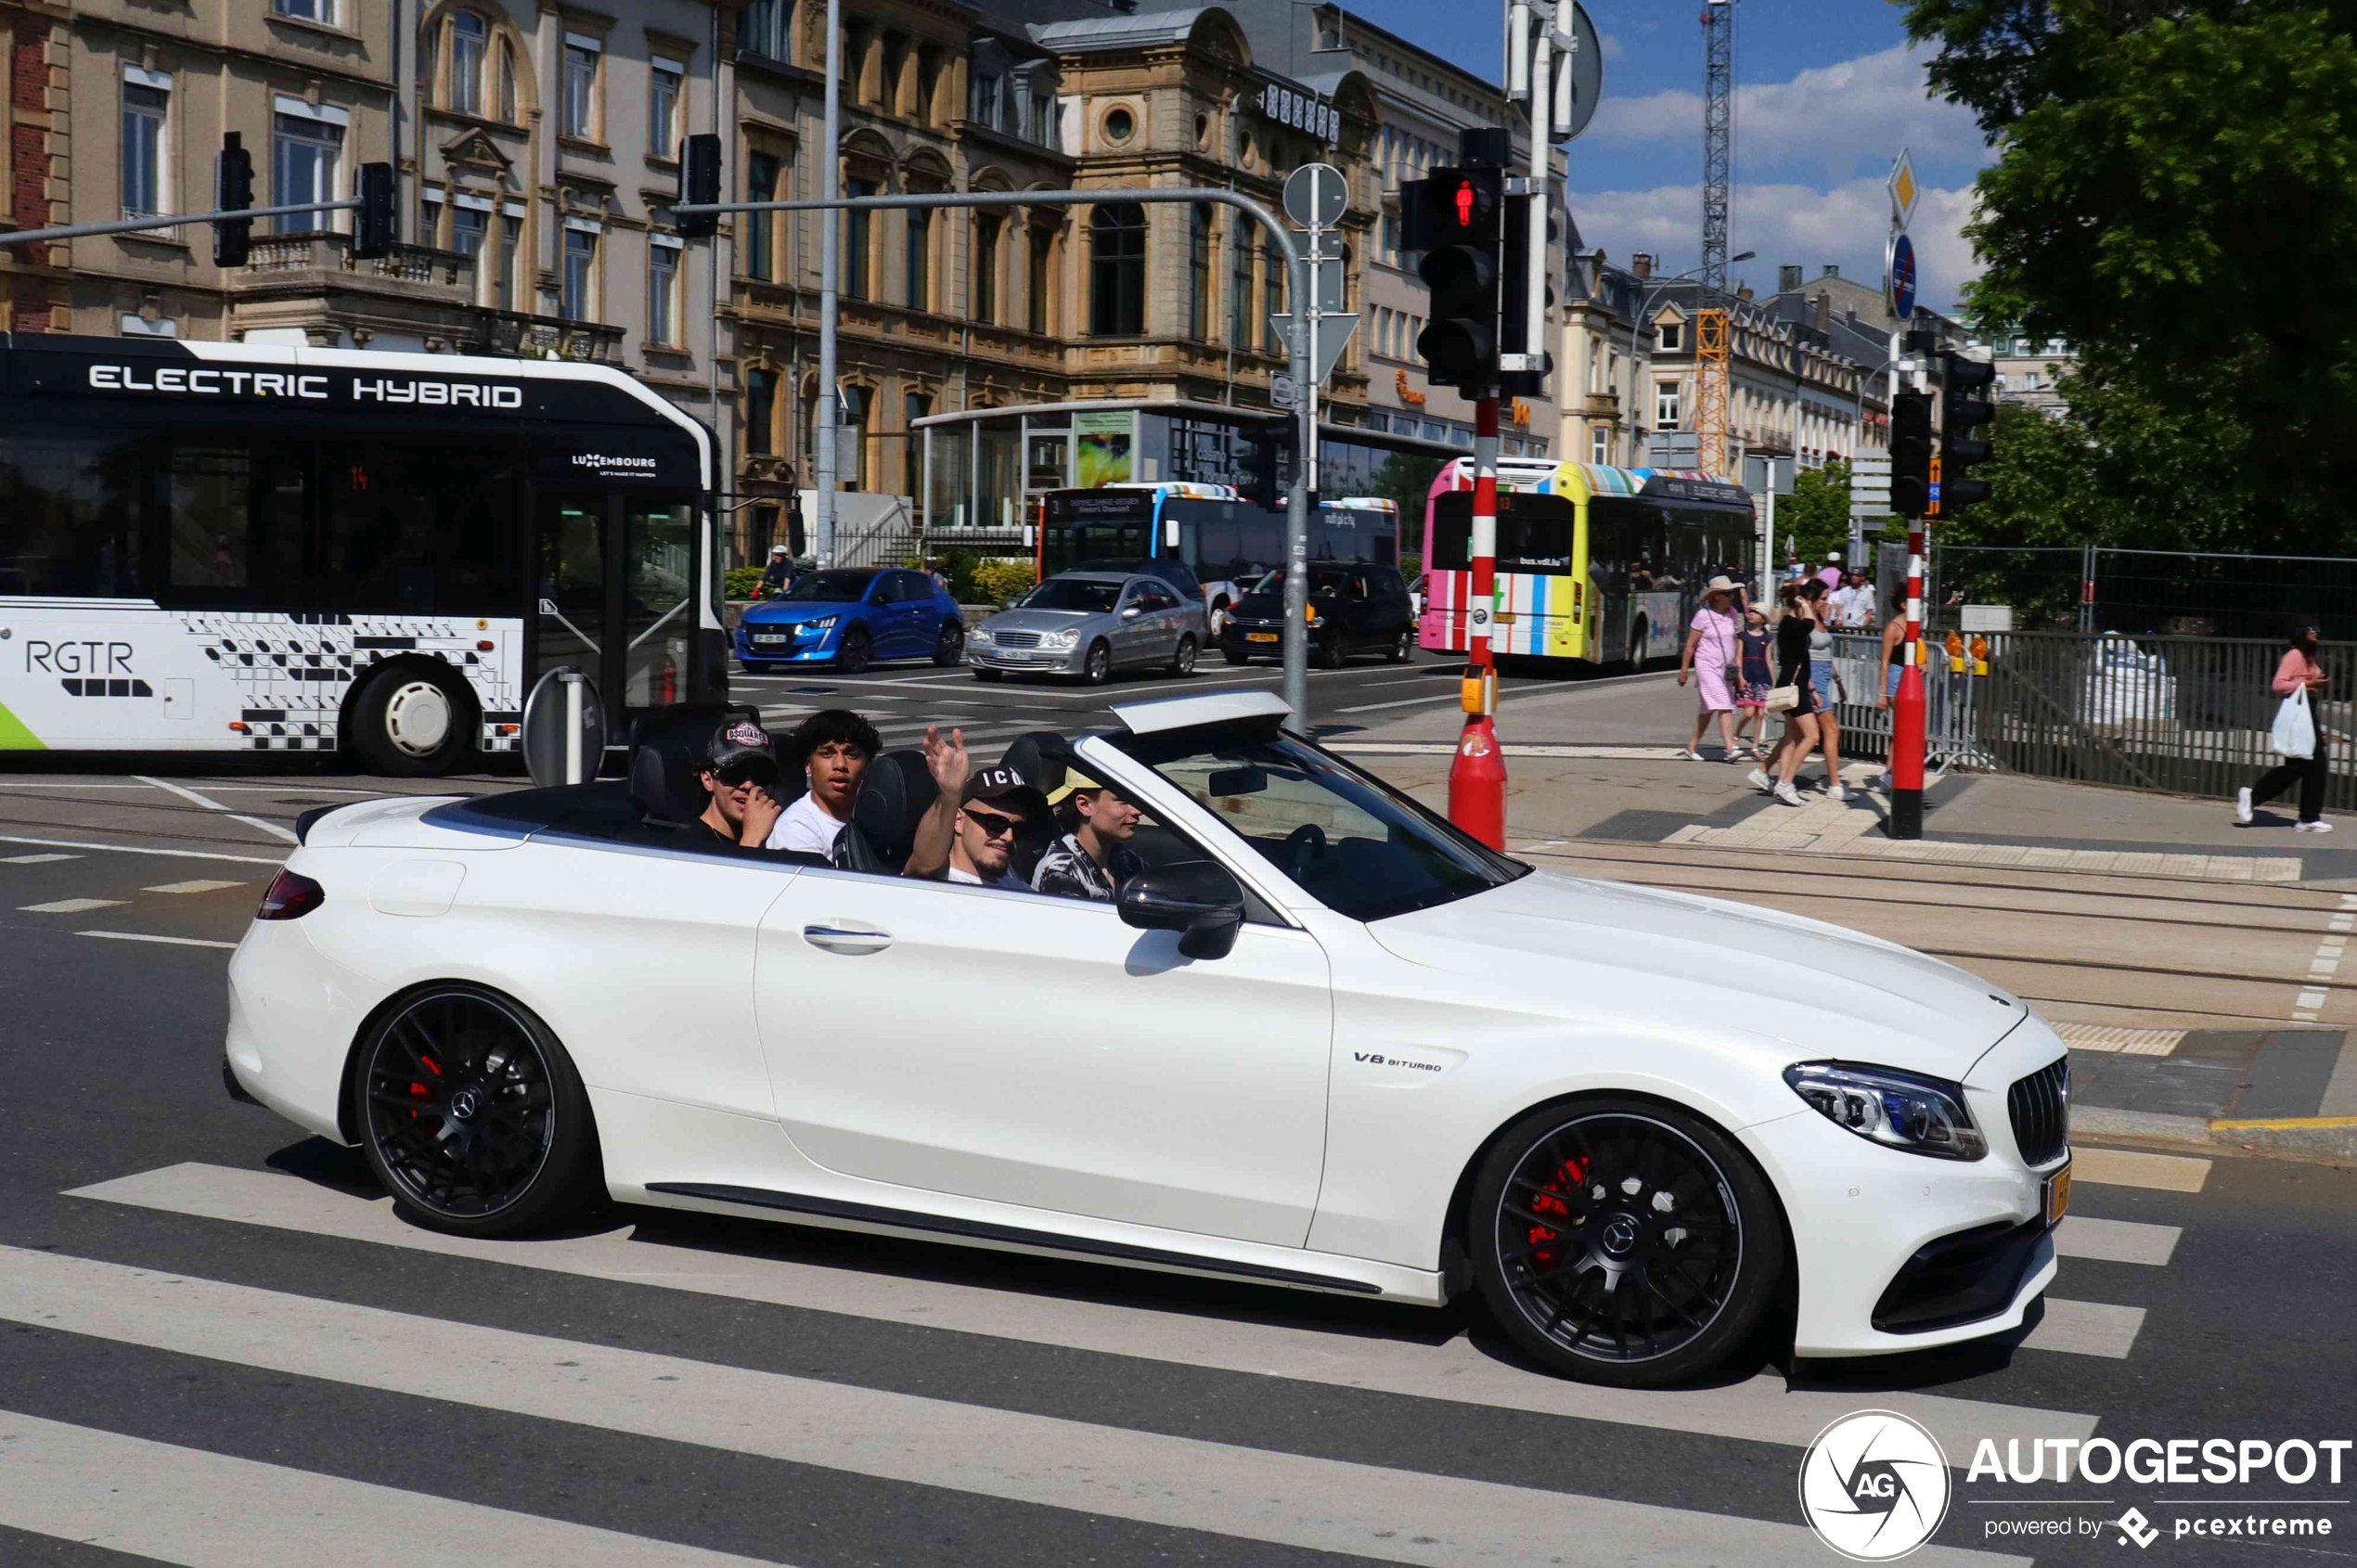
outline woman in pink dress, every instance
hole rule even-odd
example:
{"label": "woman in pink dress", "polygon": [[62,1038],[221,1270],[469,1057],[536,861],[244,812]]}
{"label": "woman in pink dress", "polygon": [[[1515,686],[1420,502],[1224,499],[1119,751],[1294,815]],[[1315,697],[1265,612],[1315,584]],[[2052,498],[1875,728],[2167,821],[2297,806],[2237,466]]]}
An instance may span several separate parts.
{"label": "woman in pink dress", "polygon": [[1741,656],[1737,639],[1740,627],[1732,608],[1735,591],[1733,582],[1719,574],[1707,584],[1704,605],[1694,614],[1681,652],[1679,683],[1682,688],[1692,676],[1697,685],[1699,707],[1689,746],[1679,754],[1684,760],[1703,760],[1699,749],[1705,730],[1715,713],[1724,746],[1723,762],[1737,761],[1733,717],[1733,685]]}

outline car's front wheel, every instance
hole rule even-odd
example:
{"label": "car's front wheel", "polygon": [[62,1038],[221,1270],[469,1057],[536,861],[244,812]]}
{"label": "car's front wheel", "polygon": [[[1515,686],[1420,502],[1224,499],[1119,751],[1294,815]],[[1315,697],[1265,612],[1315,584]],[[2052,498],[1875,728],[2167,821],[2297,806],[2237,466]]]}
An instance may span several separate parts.
{"label": "car's front wheel", "polygon": [[1503,1134],[1484,1162],[1471,1198],[1466,1227],[1479,1288],[1497,1321],[1522,1350],[1562,1376],[1616,1387],[1657,1386],[1699,1375],[1714,1368],[1745,1342],[1774,1298],[1784,1262],[1782,1214],[1764,1178],[1727,1137],[1711,1124],[1674,1107],[1641,1100],[1595,1100],[1549,1107],[1527,1115]]}
{"label": "car's front wheel", "polygon": [[979,682],[993,683],[1001,680],[1004,672],[985,667],[974,667],[972,674]]}
{"label": "car's front wheel", "polygon": [[863,627],[854,626],[844,632],[836,662],[837,672],[845,675],[857,675],[866,672],[871,661],[873,649],[869,635]]}
{"label": "car's front wheel", "polygon": [[1112,657],[1109,646],[1101,640],[1093,644],[1086,653],[1080,679],[1086,684],[1094,686],[1106,684],[1110,680],[1112,672]]}
{"label": "car's front wheel", "polygon": [[1389,662],[1396,663],[1407,662],[1410,658],[1416,642],[1416,630],[1412,625],[1401,629],[1386,650],[1386,657]]}
{"label": "car's front wheel", "polygon": [[1182,636],[1174,651],[1166,673],[1174,677],[1184,677],[1191,675],[1195,667],[1198,652],[1195,639],[1191,633]]}
{"label": "car's front wheel", "polygon": [[1241,666],[1249,662],[1250,655],[1239,648],[1223,646],[1222,652],[1226,662],[1232,666]]}
{"label": "car's front wheel", "polygon": [[455,983],[426,987],[390,1009],[364,1035],[352,1082],[353,1115],[365,1157],[404,1216],[429,1228],[457,1235],[497,1236],[524,1232],[581,1206],[599,1190],[598,1147],[586,1092],[568,1056],[544,1022],[518,1002],[483,987]]}

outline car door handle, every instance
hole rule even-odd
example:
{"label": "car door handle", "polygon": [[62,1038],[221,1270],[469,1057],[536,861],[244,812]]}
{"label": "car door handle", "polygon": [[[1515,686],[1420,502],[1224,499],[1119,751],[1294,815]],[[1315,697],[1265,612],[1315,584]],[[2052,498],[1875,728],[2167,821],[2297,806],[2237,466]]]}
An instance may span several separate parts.
{"label": "car door handle", "polygon": [[805,942],[824,950],[846,956],[859,956],[880,952],[888,947],[895,939],[890,933],[879,931],[813,924],[803,927]]}

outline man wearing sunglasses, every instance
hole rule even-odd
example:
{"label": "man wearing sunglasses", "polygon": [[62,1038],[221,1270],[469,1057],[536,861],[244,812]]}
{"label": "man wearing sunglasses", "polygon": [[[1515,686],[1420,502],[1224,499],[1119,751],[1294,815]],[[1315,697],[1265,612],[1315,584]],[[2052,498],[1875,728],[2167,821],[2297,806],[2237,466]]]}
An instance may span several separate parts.
{"label": "man wearing sunglasses", "polygon": [[722,724],[711,739],[699,776],[710,797],[698,823],[725,843],[757,848],[764,846],[781,812],[769,789],[779,778],[779,768],[769,736],[759,724],[746,718]]}
{"label": "man wearing sunglasses", "polygon": [[961,729],[944,740],[936,729],[928,728],[924,747],[929,769],[940,792],[918,830],[903,875],[1026,892],[1030,886],[1008,869],[1018,833],[1034,814],[1046,812],[1046,798],[1015,769],[997,765],[968,773]]}

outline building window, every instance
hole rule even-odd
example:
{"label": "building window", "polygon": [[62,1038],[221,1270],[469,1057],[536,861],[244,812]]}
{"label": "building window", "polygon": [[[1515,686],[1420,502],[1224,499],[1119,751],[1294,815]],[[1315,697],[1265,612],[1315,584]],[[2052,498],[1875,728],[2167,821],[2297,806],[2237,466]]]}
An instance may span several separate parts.
{"label": "building window", "polygon": [[649,252],[649,324],[647,340],[650,343],[676,345],[681,341],[679,274],[680,246],[676,242],[666,244],[663,236],[650,236]]}
{"label": "building window", "polygon": [[1681,352],[1682,341],[1682,324],[1675,321],[1666,321],[1659,324],[1657,329],[1657,339],[1659,349],[1666,353]]}
{"label": "building window", "polygon": [[1263,349],[1269,353],[1282,355],[1286,351],[1286,345],[1273,317],[1286,311],[1286,266],[1284,257],[1273,239],[1263,241],[1263,267],[1265,303],[1262,321]]}
{"label": "building window", "polygon": [[744,446],[748,456],[767,456],[773,451],[773,425],[777,379],[773,371],[754,366],[746,372]]}
{"label": "building window", "polygon": [[279,16],[307,20],[331,26],[337,22],[337,0],[273,0],[273,12]]}
{"label": "building window", "polygon": [[596,267],[598,234],[570,227],[565,231],[561,287],[560,314],[566,320],[586,322],[596,319]]}
{"label": "building window", "polygon": [[684,63],[655,56],[650,61],[649,108],[649,151],[651,156],[667,161],[677,158],[681,136],[680,115],[686,70]]}
{"label": "building window", "polygon": [[941,63],[938,50],[930,45],[920,46],[917,65],[914,115],[921,123],[929,124],[934,122]]}
{"label": "building window", "polygon": [[[844,248],[843,266],[843,292],[852,299],[866,300],[871,297],[869,281],[871,218],[869,210],[845,210],[842,227]],[[879,189],[875,181],[856,179],[846,182],[844,195],[857,199],[876,195]]]}
{"label": "building window", "polygon": [[1254,293],[1253,248],[1245,220],[1238,213],[1230,219],[1231,261],[1230,295],[1230,315],[1228,333],[1230,344],[1237,350],[1249,350],[1254,337]]}
{"label": "building window", "polygon": [[495,309],[515,310],[516,290],[515,280],[519,255],[522,250],[522,220],[520,216],[507,215],[502,217],[500,249],[493,281],[492,302]]}
{"label": "building window", "polygon": [[468,10],[454,13],[449,25],[448,106],[457,111],[469,114],[481,114],[483,101],[483,88],[489,32],[483,18]]}
{"label": "building window", "polygon": [[1053,232],[1046,229],[1035,229],[1030,232],[1027,274],[1027,326],[1031,332],[1044,334],[1050,331],[1052,314],[1051,285],[1052,273]]}
{"label": "building window", "polygon": [[985,325],[997,325],[998,315],[999,241],[1004,221],[1000,214],[983,212],[975,216],[974,269],[972,290],[972,313],[975,320]]}
{"label": "building window", "polygon": [[165,129],[169,104],[169,93],[153,87],[126,83],[122,86],[121,200],[122,217],[147,217],[166,211],[163,176],[166,161]]}
{"label": "building window", "polygon": [[1209,203],[1194,203],[1191,208],[1189,263],[1190,307],[1189,334],[1198,342],[1209,341],[1212,312],[1212,212]]}
{"label": "building window", "polygon": [[1611,433],[1608,428],[1597,427],[1591,430],[1591,462],[1600,465],[1609,465],[1611,458]]}
{"label": "building window", "polygon": [[1681,412],[1680,383],[1666,380],[1657,383],[1655,419],[1655,429],[1673,430],[1679,428]]}
{"label": "building window", "polygon": [[504,38],[499,41],[497,52],[496,103],[497,117],[502,123],[514,124],[520,122],[518,107],[517,72],[512,45]]}
{"label": "building window", "polygon": [[485,211],[459,204],[452,209],[452,249],[469,257],[480,257],[492,220],[492,214]]}
{"label": "building window", "polygon": [[969,118],[978,124],[992,130],[1003,130],[1006,79],[1002,75],[976,71],[971,75],[970,89]]}
{"label": "building window", "polygon": [[[273,176],[273,205],[285,206],[305,201],[335,200],[335,176],[343,139],[342,125],[281,113],[274,116]],[[276,233],[303,233],[328,228],[329,214],[323,211],[287,213],[276,220]]]}
{"label": "building window", "polygon": [[[766,212],[744,213],[746,255],[745,271],[750,277],[774,281],[777,256],[776,229],[778,214]],[[764,201],[776,199],[782,169],[782,161],[774,154],[755,152],[746,161],[746,200]]]}
{"label": "building window", "polygon": [[792,0],[752,0],[738,23],[738,50],[783,62],[790,60]]}
{"label": "building window", "polygon": [[927,393],[910,392],[904,396],[905,429],[908,432],[904,443],[904,493],[914,501],[921,496],[923,433],[917,429],[916,421],[932,412],[932,397]]}
{"label": "building window", "polygon": [[1090,330],[1092,337],[1132,336],[1143,334],[1146,235],[1145,212],[1140,204],[1122,202],[1097,206],[1091,220],[1090,293]]}
{"label": "building window", "polygon": [[573,34],[567,34],[564,50],[561,135],[577,140],[595,141],[598,130],[597,97],[601,50],[592,43]]}
{"label": "building window", "polygon": [[880,55],[880,71],[879,90],[881,106],[886,113],[897,113],[907,58],[907,39],[898,33],[886,33],[882,38]]}
{"label": "building window", "polygon": [[930,240],[932,212],[912,208],[908,212],[905,233],[906,303],[910,310],[922,311],[930,309],[929,297],[932,255]]}

